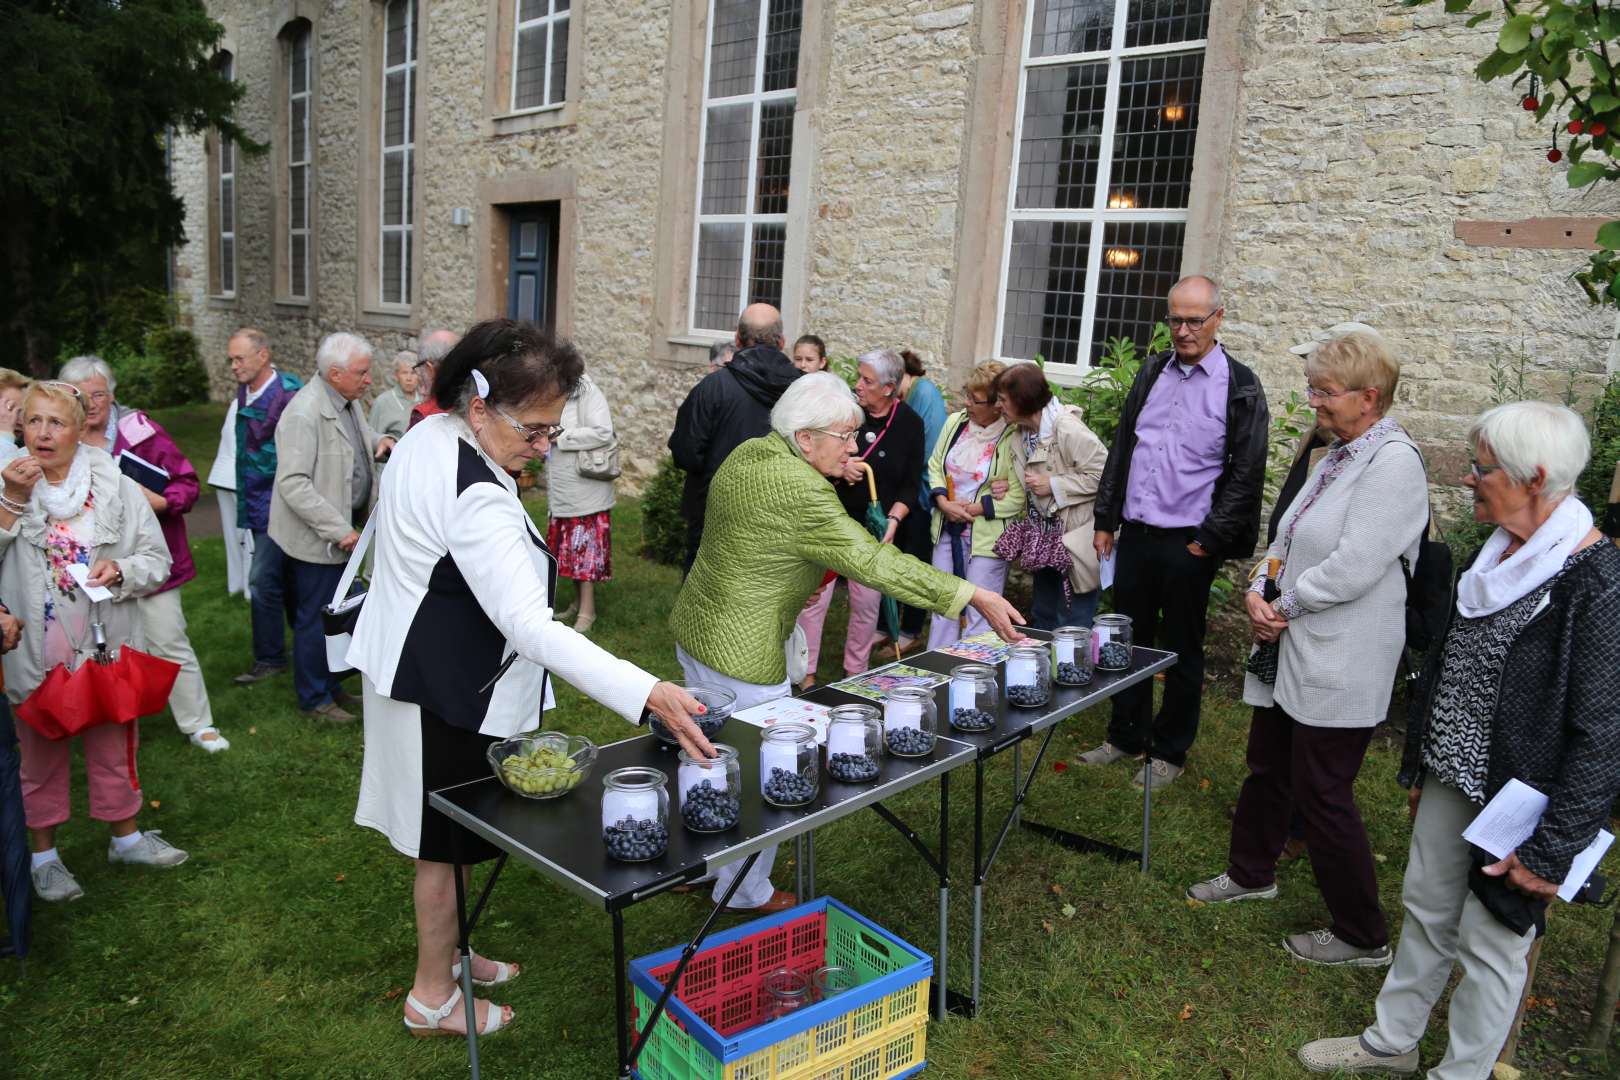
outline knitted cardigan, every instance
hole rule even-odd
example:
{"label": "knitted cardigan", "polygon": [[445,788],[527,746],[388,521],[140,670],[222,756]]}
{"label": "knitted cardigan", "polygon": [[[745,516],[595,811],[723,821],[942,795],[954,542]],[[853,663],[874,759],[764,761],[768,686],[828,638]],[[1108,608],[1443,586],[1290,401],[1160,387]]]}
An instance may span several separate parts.
{"label": "knitted cardigan", "polygon": [[710,484],[702,544],[668,620],[676,641],[693,658],[731,678],[756,685],[774,685],[786,678],[784,644],[803,605],[821,581],[825,568],[890,595],[903,603],[953,617],[961,613],[976,589],[972,584],[939,571],[879,541],[847,513],[831,484],[777,433],[742,442],[727,458]]}
{"label": "knitted cardigan", "polygon": [[[1549,804],[1532,836],[1516,850],[1519,860],[1528,870],[1551,882],[1563,882],[1573,857],[1586,847],[1608,819],[1610,808],[1620,790],[1620,632],[1620,548],[1608,541],[1599,541],[1598,548],[1554,584],[1544,605],[1509,646],[1490,724],[1487,801],[1514,777],[1549,796]],[[1423,781],[1422,753],[1444,640],[1434,642],[1410,712],[1400,782],[1406,788]]]}

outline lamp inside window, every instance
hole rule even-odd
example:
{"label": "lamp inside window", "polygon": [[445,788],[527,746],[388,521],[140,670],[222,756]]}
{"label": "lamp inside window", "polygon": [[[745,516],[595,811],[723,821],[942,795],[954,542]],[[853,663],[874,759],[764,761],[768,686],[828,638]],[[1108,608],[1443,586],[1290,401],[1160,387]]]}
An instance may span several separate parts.
{"label": "lamp inside window", "polygon": [[1109,247],[1104,251],[1103,261],[1106,266],[1116,269],[1122,269],[1136,266],[1140,260],[1141,254],[1137,249],[1126,247]]}
{"label": "lamp inside window", "polygon": [[1162,108],[1161,112],[1165,121],[1172,124],[1179,123],[1186,119],[1187,113],[1187,106],[1178,102],[1167,102]]}
{"label": "lamp inside window", "polygon": [[1137,205],[1134,195],[1128,192],[1118,191],[1110,193],[1107,203],[1108,210],[1126,210],[1135,209]]}

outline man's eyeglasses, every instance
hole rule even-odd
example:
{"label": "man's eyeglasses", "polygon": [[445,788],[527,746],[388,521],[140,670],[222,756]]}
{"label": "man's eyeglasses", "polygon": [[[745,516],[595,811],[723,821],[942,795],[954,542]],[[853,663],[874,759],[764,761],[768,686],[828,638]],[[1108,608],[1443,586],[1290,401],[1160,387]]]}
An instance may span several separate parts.
{"label": "man's eyeglasses", "polygon": [[857,430],[852,430],[847,432],[843,432],[826,429],[813,428],[812,431],[819,433],[843,442],[854,442],[858,443]]}
{"label": "man's eyeglasses", "polygon": [[1183,317],[1171,316],[1166,319],[1168,326],[1173,330],[1185,328],[1195,332],[1201,330],[1206,323],[1223,309],[1218,308],[1213,310],[1204,316],[1187,318]]}
{"label": "man's eyeglasses", "polygon": [[565,430],[564,426],[557,424],[540,425],[532,428],[524,426],[499,407],[489,404],[489,408],[506,423],[526,443],[532,443],[543,437],[549,442],[555,441]]}
{"label": "man's eyeglasses", "polygon": [[1476,460],[1470,460],[1470,470],[1475,482],[1482,482],[1487,475],[1503,468],[1500,463],[1482,464]]}

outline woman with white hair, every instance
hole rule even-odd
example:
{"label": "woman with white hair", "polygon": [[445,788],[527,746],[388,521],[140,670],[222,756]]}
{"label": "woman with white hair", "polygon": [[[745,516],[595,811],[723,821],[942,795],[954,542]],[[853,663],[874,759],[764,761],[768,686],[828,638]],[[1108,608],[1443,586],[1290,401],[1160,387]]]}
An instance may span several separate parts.
{"label": "woman with white hair", "polygon": [[[709,492],[702,543],[669,617],[679,659],[689,683],[725,686],[736,694],[739,711],[790,693],[783,647],[797,615],[827,569],[900,600],[954,618],[970,605],[999,633],[1010,641],[1021,638],[1012,627],[1024,619],[1002,596],[932,568],[873,536],[845,510],[831,482],[841,478],[855,451],[865,413],[838,376],[825,372],[802,375],[783,394],[771,412],[772,433],[739,444],[716,473]],[[765,852],[732,900],[734,910],[783,910],[795,902],[791,895],[773,892],[768,878],[773,853]],[[721,897],[730,879],[724,869],[717,876],[715,898]]]}
{"label": "woman with white hair", "polygon": [[[865,415],[856,433],[856,449],[833,484],[849,516],[864,524],[871,499],[865,468],[872,468],[878,503],[886,516],[883,542],[907,551],[910,535],[923,515],[914,516],[916,492],[926,463],[923,420],[901,400],[900,388],[905,372],[903,359],[894,350],[880,349],[860,356],[855,396]],[[848,583],[849,614],[843,664],[846,675],[866,672],[876,633],[882,594],[851,579]],[[837,580],[820,589],[797,618],[808,643],[808,672],[804,686],[814,685],[824,623]]]}
{"label": "woman with white hair", "polygon": [[379,436],[398,441],[406,432],[412,407],[416,404],[418,354],[412,351],[402,350],[395,354],[392,371],[393,385],[374,399],[368,418],[369,425]]}
{"label": "woman with white hair", "polygon": [[108,363],[95,355],[75,357],[62,367],[60,379],[78,388],[86,416],[81,442],[107,450],[119,462],[125,473],[134,479],[156,515],[173,564],[167,579],[155,590],[139,599],[138,607],[148,651],[181,665],[169,700],[178,730],[195,746],[211,754],[229,749],[230,744],[214,723],[211,705],[195,651],[190,642],[178,588],[196,577],[184,518],[199,499],[201,484],[195,468],[164,428],[144,412],[122,406],[115,400],[116,379]]}
{"label": "woman with white hair", "polygon": [[[1406,914],[1394,961],[1376,1001],[1374,1023],[1359,1035],[1319,1040],[1302,1047],[1299,1060],[1311,1071],[1410,1073],[1418,1068],[1418,1045],[1456,962],[1464,971],[1449,1004],[1449,1038],[1444,1057],[1427,1075],[1434,1080],[1488,1076],[1521,999],[1530,945],[1545,928],[1545,909],[1569,874],[1572,861],[1606,823],[1620,784],[1620,562],[1620,551],[1594,528],[1592,513],[1572,493],[1589,456],[1590,440],[1577,413],[1545,402],[1516,402],[1490,409],[1470,427],[1474,519],[1498,526],[1461,574],[1453,623],[1431,652],[1408,732],[1401,782],[1408,787],[1414,823],[1402,896]],[[1530,836],[1502,860],[1471,846],[1461,835],[1478,811],[1513,778],[1546,795],[1548,802]]]}

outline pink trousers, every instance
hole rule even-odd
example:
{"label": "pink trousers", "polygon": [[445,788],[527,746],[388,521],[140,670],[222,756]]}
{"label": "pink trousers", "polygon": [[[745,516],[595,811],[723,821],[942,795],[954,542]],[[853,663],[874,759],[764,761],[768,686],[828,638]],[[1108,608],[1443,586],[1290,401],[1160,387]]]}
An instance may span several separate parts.
{"label": "pink trousers", "polygon": [[[869,665],[868,659],[876,633],[879,610],[882,594],[853,581],[847,581],[850,609],[844,655],[844,671],[850,675],[866,672]],[[813,675],[817,669],[823,628],[834,590],[843,579],[837,579],[822,590],[820,597],[810,599],[798,617],[798,623],[806,635],[809,653],[809,670]]]}
{"label": "pink trousers", "polygon": [[119,822],[134,817],[142,804],[142,793],[131,786],[128,740],[133,732],[138,746],[137,721],[127,726],[107,724],[86,729],[74,739],[53,740],[45,738],[20,718],[16,724],[21,756],[20,779],[27,827],[35,829],[51,828],[67,821],[70,815],[69,781],[72,743],[82,741],[89,791],[90,816],[100,821]]}

